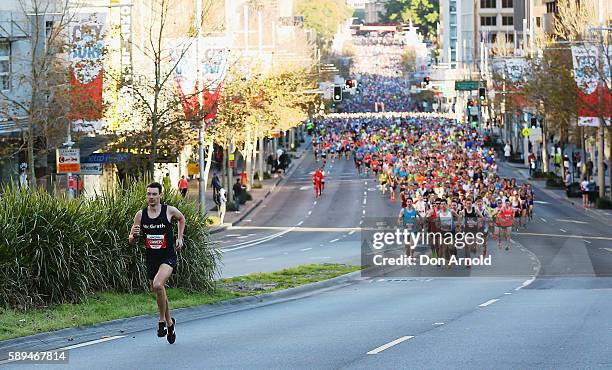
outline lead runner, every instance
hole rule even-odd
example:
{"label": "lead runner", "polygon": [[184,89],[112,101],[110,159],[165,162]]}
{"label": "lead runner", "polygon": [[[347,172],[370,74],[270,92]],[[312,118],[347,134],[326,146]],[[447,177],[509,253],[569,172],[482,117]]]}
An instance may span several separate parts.
{"label": "lead runner", "polygon": [[[159,313],[159,319],[157,337],[167,336],[167,341],[172,345],[176,339],[175,327],[176,321],[171,316],[165,286],[172,273],[176,273],[177,265],[177,252],[183,248],[183,235],[185,227],[185,217],[178,209],[161,203],[162,185],[156,182],[147,185],[147,207],[136,213],[129,237],[129,244],[135,244],[140,236],[144,236],[146,268],[151,290],[155,292]],[[176,219],[178,223],[178,234],[175,241],[172,228],[172,219]]]}

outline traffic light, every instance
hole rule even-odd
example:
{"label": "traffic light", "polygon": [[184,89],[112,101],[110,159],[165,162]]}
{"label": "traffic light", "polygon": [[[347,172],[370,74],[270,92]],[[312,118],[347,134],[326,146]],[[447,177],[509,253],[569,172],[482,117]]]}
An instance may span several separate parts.
{"label": "traffic light", "polygon": [[426,87],[430,82],[430,78],[431,77],[427,76],[423,78],[423,82]]}
{"label": "traffic light", "polygon": [[340,86],[334,86],[334,90],[333,99],[335,101],[342,101],[342,87]]}
{"label": "traffic light", "polygon": [[352,79],[347,79],[349,80],[345,80],[345,85],[347,89],[356,88],[357,86],[357,81]]}
{"label": "traffic light", "polygon": [[486,88],[482,87],[480,87],[479,90],[479,97],[481,101],[485,100],[486,98]]}

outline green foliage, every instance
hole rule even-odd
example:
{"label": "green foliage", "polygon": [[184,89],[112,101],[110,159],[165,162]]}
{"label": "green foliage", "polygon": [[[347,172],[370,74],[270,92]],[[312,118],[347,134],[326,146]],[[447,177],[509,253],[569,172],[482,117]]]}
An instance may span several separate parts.
{"label": "green foliage", "polygon": [[405,49],[401,56],[401,62],[400,62],[402,67],[405,72],[415,72],[416,70],[416,50],[413,47]]}
{"label": "green foliage", "polygon": [[436,36],[436,26],[439,19],[439,0],[390,0],[385,4],[386,13],[382,14],[383,21],[393,23],[408,23],[412,21],[414,26],[418,27],[420,32],[426,36]]}
{"label": "green foliage", "polygon": [[[54,197],[43,191],[35,192],[6,187],[0,200],[0,224],[4,225],[0,241],[0,307],[25,308],[63,302],[78,302],[91,293],[104,291],[123,292],[143,291],[148,289],[144,260],[144,248],[129,245],[127,241],[135,213],[146,206],[144,182],[138,182],[124,190],[118,190],[113,194],[104,194],[93,200],[83,198],[71,200],[61,197]],[[211,247],[205,218],[200,216],[196,204],[184,200],[175,191],[164,195],[163,202],[178,207],[188,220],[184,238],[185,247],[178,257],[180,272],[171,279],[170,285],[191,290],[206,291],[211,289],[220,253]]]}
{"label": "green foliage", "polygon": [[351,16],[352,12],[344,0],[300,0],[297,7],[298,13],[304,15],[305,26],[313,29],[317,32],[318,36],[326,40],[331,40],[335,34],[337,26]]}

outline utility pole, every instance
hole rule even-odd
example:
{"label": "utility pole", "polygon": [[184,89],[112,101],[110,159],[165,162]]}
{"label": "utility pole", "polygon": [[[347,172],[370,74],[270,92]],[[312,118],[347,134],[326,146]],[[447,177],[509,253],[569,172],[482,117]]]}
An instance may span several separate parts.
{"label": "utility pole", "polygon": [[602,199],[605,195],[605,182],[604,159],[605,137],[606,119],[604,109],[604,89],[606,82],[606,78],[603,67],[604,60],[603,60],[606,49],[604,42],[603,33],[605,31],[612,31],[612,28],[607,27],[603,27],[604,20],[602,3],[600,0],[599,5],[599,16],[601,27],[595,28],[591,28],[590,31],[600,31],[599,39],[598,62],[599,84],[598,88],[599,96],[599,123],[597,137],[597,183],[599,187],[598,195]]}
{"label": "utility pole", "polygon": [[[206,186],[205,169],[205,121],[203,116],[198,126],[199,156],[199,210],[201,215],[204,216],[206,212],[205,190]],[[202,70],[200,60],[200,43],[202,36],[202,15],[203,9],[202,0],[197,0],[196,7],[196,11],[197,15],[195,20],[197,29],[196,50],[197,74],[197,81],[200,83],[196,85],[200,89],[199,96],[200,107],[203,107],[203,96],[204,85],[202,75]]]}

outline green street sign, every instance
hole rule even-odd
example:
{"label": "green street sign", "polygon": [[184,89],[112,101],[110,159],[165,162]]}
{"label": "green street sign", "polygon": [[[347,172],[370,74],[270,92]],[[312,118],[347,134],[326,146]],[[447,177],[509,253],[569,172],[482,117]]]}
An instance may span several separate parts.
{"label": "green street sign", "polygon": [[477,89],[481,86],[480,85],[479,81],[465,80],[461,81],[455,81],[455,90],[458,91],[466,91],[479,90]]}

